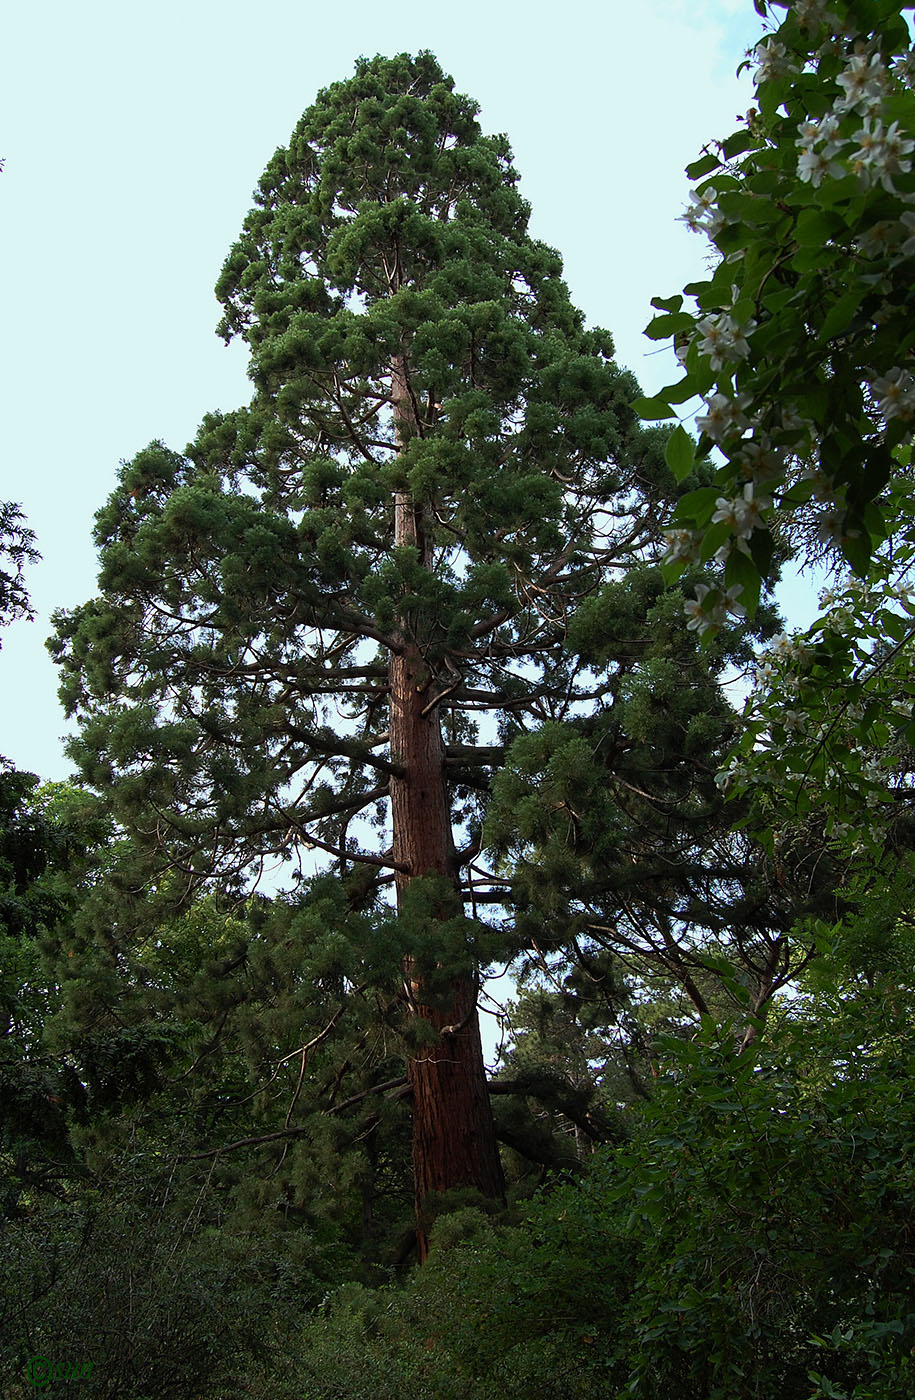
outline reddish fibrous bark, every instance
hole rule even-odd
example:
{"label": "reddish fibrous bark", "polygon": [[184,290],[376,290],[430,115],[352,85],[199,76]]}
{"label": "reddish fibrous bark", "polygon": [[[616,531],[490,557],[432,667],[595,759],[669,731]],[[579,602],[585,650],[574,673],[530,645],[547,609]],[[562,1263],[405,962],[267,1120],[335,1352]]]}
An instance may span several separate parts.
{"label": "reddish fibrous bark", "polygon": [[[487,1085],[477,1007],[478,980],[473,968],[450,980],[448,997],[429,998],[410,958],[404,964],[405,993],[411,1015],[429,1024],[436,1034],[412,1050],[406,1071],[412,1091],[414,1180],[419,1255],[422,1262],[428,1249],[422,1211],[428,1195],[462,1186],[474,1187],[488,1198],[504,1199],[504,1184]],[[390,750],[402,776],[391,776],[390,791],[398,904],[413,879],[427,875],[442,876],[457,889],[457,872],[444,765],[445,754],[439,715],[428,670],[417,641],[403,622],[398,637],[401,647],[390,655]],[[395,544],[415,547],[423,564],[431,567],[431,551],[424,532],[421,508],[404,493],[395,500]],[[398,434],[402,443],[417,424],[403,360],[391,367],[392,400]]]}

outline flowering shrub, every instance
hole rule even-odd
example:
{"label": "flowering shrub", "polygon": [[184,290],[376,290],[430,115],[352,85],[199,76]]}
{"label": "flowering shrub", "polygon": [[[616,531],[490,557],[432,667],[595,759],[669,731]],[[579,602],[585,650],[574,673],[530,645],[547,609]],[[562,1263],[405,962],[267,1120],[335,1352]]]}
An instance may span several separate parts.
{"label": "flowering shrub", "polygon": [[678,425],[669,439],[666,461],[680,481],[714,451],[720,464],[715,483],[684,494],[671,518],[665,572],[668,583],[695,565],[717,563],[724,572],[685,601],[688,625],[706,644],[730,616],[753,618],[763,581],[773,579],[776,546],[833,562],[837,586],[822,597],[823,613],[805,634],[779,638],[758,663],[741,740],[717,778],[724,791],[752,796],[751,825],[776,853],[784,841],[822,842],[864,862],[911,839],[915,730],[909,649],[914,633],[915,512],[911,468],[915,415],[915,55],[902,5],[893,0],[753,0],[763,18],[783,12],[752,53],[757,103],[738,132],[707,149],[686,173],[698,182],[683,221],[710,240],[717,260],[707,280],[686,286],[684,294],[652,302],[660,313],[646,329],[652,339],[672,337],[684,376],[638,407],[645,418],[666,419],[697,407],[698,444]]}
{"label": "flowering shrub", "polygon": [[[692,628],[709,637],[731,613],[754,615],[762,580],[772,575],[773,524],[813,516],[819,541],[864,578],[875,550],[892,533],[911,525],[911,516],[896,518],[888,511],[887,484],[907,469],[915,422],[915,324],[912,317],[915,250],[915,55],[901,5],[891,0],[797,0],[754,51],[757,104],[740,130],[706,151],[686,172],[699,182],[683,219],[710,240],[718,260],[708,280],[687,285],[682,295],[652,301],[660,313],[646,329],[652,339],[673,337],[684,377],[637,405],[644,418],[667,419],[702,398],[697,449],[680,427],[668,442],[668,463],[680,481],[715,448],[723,457],[717,484],[686,493],[672,518],[666,574],[673,581],[688,565],[715,559],[725,567],[722,587],[705,589],[686,604]],[[776,6],[755,0],[756,10],[765,18]]]}
{"label": "flowering shrub", "polygon": [[776,848],[788,835],[779,827],[814,815],[818,835],[828,844],[872,861],[884,849],[897,846],[900,826],[910,831],[903,844],[911,845],[915,733],[915,688],[907,646],[915,632],[915,591],[909,581],[915,550],[912,541],[897,541],[894,551],[876,554],[866,581],[851,576],[820,593],[821,614],[806,632],[779,636],[760,657],[746,704],[741,742],[716,780],[725,791],[752,795],[760,835]]}

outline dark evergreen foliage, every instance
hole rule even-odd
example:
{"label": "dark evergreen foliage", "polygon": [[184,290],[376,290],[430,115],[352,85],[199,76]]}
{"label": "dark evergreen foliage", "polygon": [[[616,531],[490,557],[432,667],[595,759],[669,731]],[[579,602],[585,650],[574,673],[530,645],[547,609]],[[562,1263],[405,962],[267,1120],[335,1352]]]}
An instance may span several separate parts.
{"label": "dark evergreen foliage", "polygon": [[[246,409],[208,417],[183,456],[154,443],[128,464],[98,520],[100,596],[57,623],[66,701],[81,725],[73,750],[86,786],[48,785],[0,764],[0,1366],[10,1400],[33,1394],[29,1356],[93,1364],[91,1394],[266,1400],[669,1400],[909,1400],[913,1386],[912,875],[902,839],[871,869],[825,839],[821,815],[780,812],[780,840],[757,844],[714,780],[735,728],[720,682],[776,624],[766,605],[747,629],[721,629],[702,653],[656,563],[658,505],[677,491],[665,462],[666,434],[633,421],[634,382],[569,302],[557,255],[531,239],[506,140],[481,135],[475,109],[428,54],[358,61],[355,77],[324,90],[268,168],[220,279],[224,333],[249,343],[254,394]],[[520,979],[508,1044],[487,1083],[475,1025],[482,972],[512,957]],[[16,506],[0,507],[0,623],[30,613],[22,572],[35,548]],[[437,1188],[413,1191],[451,1159],[455,1142],[492,1138]]]}
{"label": "dark evergreen foliage", "polygon": [[[403,1032],[413,1103],[418,1192],[472,1184],[498,1198],[503,1187],[496,1159],[460,1162],[461,1143],[492,1138],[474,1004],[480,971],[526,946],[527,934],[511,922],[517,891],[487,861],[481,832],[492,781],[518,737],[621,705],[650,617],[602,649],[577,642],[595,616],[658,545],[655,503],[673,489],[660,432],[638,427],[630,406],[637,385],[612,362],[612,340],[571,306],[557,253],[532,239],[505,138],[482,135],[473,102],[459,95],[430,54],[359,61],[355,77],[324,90],[262,176],[253,209],[219,279],[225,336],[242,335],[250,349],[254,395],[248,408],[207,418],[183,457],[155,443],[124,467],[118,487],[98,517],[100,596],[57,624],[64,700],[81,725],[72,756],[130,836],[110,871],[119,903],[95,928],[114,957],[146,968],[149,930],[211,887],[222,899],[249,896],[266,868],[286,888],[271,928],[287,920],[295,951],[284,963],[297,1017],[258,1034],[261,1067],[292,1059],[296,1045],[357,1034],[363,997]],[[664,634],[695,672],[694,710],[715,692],[681,617]],[[467,1088],[446,1083],[434,1066],[454,1061]],[[259,934],[239,958],[246,977],[260,956]],[[388,1048],[371,1070],[376,1083],[391,1079]],[[323,1108],[373,1087],[357,1079]],[[204,1020],[222,1024],[218,990]],[[310,1092],[295,1088],[297,1124]],[[332,883],[312,872],[329,855]]]}

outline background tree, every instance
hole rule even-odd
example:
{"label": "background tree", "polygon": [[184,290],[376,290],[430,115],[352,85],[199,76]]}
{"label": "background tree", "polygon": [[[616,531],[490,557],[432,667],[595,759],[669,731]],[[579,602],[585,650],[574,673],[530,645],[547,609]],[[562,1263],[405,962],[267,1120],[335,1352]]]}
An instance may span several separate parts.
{"label": "background tree", "polygon": [[[79,1100],[79,1087],[71,1070],[42,1052],[42,1028],[56,997],[41,968],[40,940],[67,907],[72,888],[65,876],[79,849],[73,830],[50,814],[47,795],[38,796],[39,778],[18,770],[0,755],[0,1133],[0,1217],[18,1214],[24,1189],[57,1189],[74,1164],[63,1106]],[[0,627],[33,615],[25,577],[25,566],[38,559],[34,536],[17,504],[0,502]]]}
{"label": "background tree", "polygon": [[[805,851],[801,840],[775,860],[755,839],[731,828],[746,812],[725,803],[718,772],[739,730],[719,678],[726,665],[746,665],[752,655],[750,632],[725,628],[701,654],[683,616],[681,596],[666,590],[658,568],[631,572],[625,583],[608,583],[579,609],[569,628],[569,646],[606,685],[605,698],[590,714],[543,726],[515,740],[494,783],[483,837],[500,853],[502,874],[512,882],[519,939],[562,977],[570,962],[613,995],[617,980],[612,963],[624,968],[647,1005],[666,1000],[669,1023],[692,1028],[702,1014],[744,1015],[748,1035],[779,989],[798,977],[813,949],[806,917],[834,918],[841,904],[842,869],[828,854]],[[757,626],[773,627],[771,608],[759,612]]]}
{"label": "background tree", "polygon": [[[82,727],[73,751],[85,779],[103,791],[148,866],[123,873],[126,890],[171,881],[176,898],[189,900],[209,880],[247,890],[270,859],[299,861],[303,902],[310,898],[303,853],[325,852],[353,910],[372,909],[393,885],[414,1128],[416,1198],[466,1184],[498,1199],[503,1192],[475,1011],[479,976],[506,938],[484,911],[507,891],[478,860],[488,781],[521,723],[563,718],[607,690],[564,645],[576,605],[655,537],[649,499],[670,484],[658,433],[639,430],[630,407],[637,386],[613,365],[608,333],[588,330],[569,301],[557,255],[527,235],[527,212],[504,138],[482,136],[471,100],[457,95],[431,55],[359,61],[354,78],[324,90],[261,178],[256,204],[219,280],[224,334],[248,341],[255,394],[248,409],[207,419],[184,458],[154,444],[129,463],[98,524],[101,596],[58,624],[66,703]],[[345,990],[363,983],[353,965],[343,973]]]}
{"label": "background tree", "polygon": [[19,618],[31,618],[33,615],[24,576],[25,565],[38,561],[40,557],[36,548],[34,532],[27,526],[21,509],[13,502],[0,502],[0,628]]}

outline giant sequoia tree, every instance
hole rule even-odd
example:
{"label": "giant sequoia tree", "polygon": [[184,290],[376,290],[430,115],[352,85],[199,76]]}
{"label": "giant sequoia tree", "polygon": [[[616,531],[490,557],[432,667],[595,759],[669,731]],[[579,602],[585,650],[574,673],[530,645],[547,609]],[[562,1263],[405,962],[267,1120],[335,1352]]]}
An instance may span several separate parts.
{"label": "giant sequoia tree", "polygon": [[249,407],[207,418],[183,457],[154,443],[128,464],[96,527],[101,556],[100,596],[58,623],[66,702],[82,723],[74,750],[85,778],[103,791],[145,858],[130,878],[188,899],[208,883],[248,890],[266,860],[299,860],[305,850],[323,855],[359,910],[396,900],[412,1106],[416,1197],[466,1184],[498,1199],[503,1189],[477,1024],[478,980],[505,926],[480,913],[507,900],[508,891],[479,860],[487,792],[508,741],[526,726],[579,713],[614,687],[566,646],[568,621],[578,605],[652,538],[648,497],[666,479],[657,431],[639,429],[630,408],[637,386],[614,365],[609,334],[586,329],[563,284],[559,255],[531,237],[505,138],[482,136],[473,102],[457,93],[430,54],[358,61],[355,77],[325,89],[269,164],[216,289],[225,309],[221,332],[248,342],[254,393]]}

